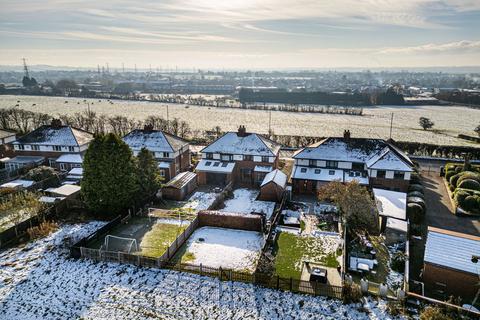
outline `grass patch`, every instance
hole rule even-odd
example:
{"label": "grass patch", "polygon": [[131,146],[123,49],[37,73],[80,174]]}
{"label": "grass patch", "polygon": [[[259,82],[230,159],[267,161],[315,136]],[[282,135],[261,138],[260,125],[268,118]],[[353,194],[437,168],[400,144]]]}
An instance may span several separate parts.
{"label": "grass patch", "polygon": [[323,246],[324,243],[322,238],[314,237],[297,236],[297,235],[285,232],[281,232],[277,239],[276,246],[275,272],[278,276],[286,278],[295,278],[299,279],[301,276],[301,270],[303,261],[306,260],[324,265],[328,267],[332,267],[336,268],[339,265],[337,259],[337,252],[324,253]]}
{"label": "grass patch", "polygon": [[186,229],[187,225],[178,225],[162,223],[157,223],[152,226],[151,230],[145,233],[139,244],[140,250],[134,254],[152,257],[159,257],[165,252],[172,242],[176,239],[178,235]]}

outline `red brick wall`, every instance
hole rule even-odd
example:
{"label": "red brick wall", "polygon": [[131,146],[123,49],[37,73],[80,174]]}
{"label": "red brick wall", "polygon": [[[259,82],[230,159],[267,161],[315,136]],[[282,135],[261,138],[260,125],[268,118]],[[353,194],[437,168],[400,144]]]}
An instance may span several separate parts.
{"label": "red brick wall", "polygon": [[399,179],[397,179],[375,178],[371,177],[369,183],[370,181],[370,186],[375,187],[379,187],[385,189],[394,190],[396,189],[401,192],[407,192],[410,182],[409,180]]}
{"label": "red brick wall", "polygon": [[447,268],[442,267],[428,263],[424,263],[423,280],[425,284],[425,289],[428,294],[430,294],[442,287],[435,284],[436,282],[446,284],[445,290],[448,298],[448,295],[453,295],[457,298],[459,296],[463,298],[464,303],[469,303],[474,297],[478,289],[480,289],[477,285],[479,280],[477,275],[467,273]]}
{"label": "red brick wall", "polygon": [[295,194],[316,194],[316,187],[317,181],[307,180],[296,179],[292,179],[292,192]]}
{"label": "red brick wall", "polygon": [[260,193],[258,199],[258,200],[267,201],[273,201],[277,202],[281,201],[282,196],[283,192],[283,189],[274,183],[272,182],[271,182],[260,188]]}
{"label": "red brick wall", "polygon": [[263,226],[262,217],[259,215],[223,214],[222,212],[212,211],[200,211],[198,214],[199,223],[199,227],[207,226],[225,228],[252,231],[262,232]]}

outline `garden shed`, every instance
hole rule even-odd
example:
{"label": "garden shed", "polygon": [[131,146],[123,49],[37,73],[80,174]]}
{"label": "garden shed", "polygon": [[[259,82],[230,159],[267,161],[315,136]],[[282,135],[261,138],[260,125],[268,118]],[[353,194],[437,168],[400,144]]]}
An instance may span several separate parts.
{"label": "garden shed", "polygon": [[186,171],[188,172],[182,172],[177,175],[166,184],[162,189],[162,196],[167,199],[170,199],[180,201],[185,199],[187,195],[188,195],[197,188],[197,176],[195,173]]}
{"label": "garden shed", "polygon": [[260,192],[258,200],[269,201],[273,201],[280,202],[281,200],[287,184],[287,175],[278,169],[275,169],[267,174],[264,179],[260,187]]}
{"label": "garden shed", "polygon": [[387,190],[375,188],[373,188],[373,192],[378,209],[381,229],[382,233],[386,228],[388,219],[392,218],[403,221],[407,221],[406,209],[407,205],[407,195],[406,193]]}

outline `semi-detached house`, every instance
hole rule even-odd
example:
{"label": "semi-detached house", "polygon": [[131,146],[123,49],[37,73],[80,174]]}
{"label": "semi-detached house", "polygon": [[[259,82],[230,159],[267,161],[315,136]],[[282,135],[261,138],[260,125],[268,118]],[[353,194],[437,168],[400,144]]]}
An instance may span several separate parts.
{"label": "semi-detached house", "polygon": [[228,132],[206,147],[201,151],[202,157],[196,168],[199,184],[220,185],[225,185],[232,182],[240,186],[249,187],[259,187],[267,174],[277,168],[279,159],[280,145],[263,136],[253,133],[248,133],[244,126],[240,126],[237,132]]}
{"label": "semi-detached house", "polygon": [[322,185],[335,180],[343,182],[347,182],[355,180],[362,185],[373,187],[405,192],[407,191],[414,165],[404,153],[391,144],[381,139],[351,138],[349,130],[345,132],[343,137],[330,137],[300,150],[294,155],[295,164],[292,171],[292,182],[293,192],[299,194],[315,194]]}

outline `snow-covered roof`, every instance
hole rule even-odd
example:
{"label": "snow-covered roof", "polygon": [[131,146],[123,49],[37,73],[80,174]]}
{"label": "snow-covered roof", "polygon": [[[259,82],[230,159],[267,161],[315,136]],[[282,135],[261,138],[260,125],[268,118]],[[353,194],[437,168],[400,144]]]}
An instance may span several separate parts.
{"label": "snow-covered roof", "polygon": [[200,152],[205,153],[214,153],[229,154],[246,155],[269,156],[277,156],[280,150],[280,145],[266,138],[255,133],[249,133],[244,136],[240,135],[236,132],[228,132],[206,147]]}
{"label": "snow-covered roof", "polygon": [[45,196],[41,196],[39,199],[40,202],[47,203],[56,203],[54,202],[59,201],[65,199],[64,197],[53,197]]}
{"label": "snow-covered roof", "polygon": [[63,185],[57,188],[50,188],[45,191],[62,196],[68,196],[80,191],[80,186],[74,185],[70,185],[66,184],[68,185]]}
{"label": "snow-covered roof", "polygon": [[5,163],[16,163],[21,164],[38,163],[42,163],[45,159],[45,157],[37,156],[16,156],[16,157],[6,160]]}
{"label": "snow-covered roof", "polygon": [[272,171],[273,170],[272,166],[256,165],[254,169],[254,172],[263,172],[268,173]]}
{"label": "snow-covered roof", "polygon": [[226,162],[211,160],[206,159],[202,159],[198,164],[195,171],[219,172],[220,173],[231,173],[233,170],[235,166],[235,162]]}
{"label": "snow-covered roof", "polygon": [[15,132],[8,131],[4,130],[0,130],[0,139],[2,139],[13,136],[17,135],[15,133]]}
{"label": "snow-covered roof", "polygon": [[373,192],[375,197],[377,201],[377,205],[380,215],[385,216],[392,217],[403,220],[406,220],[406,199],[407,195],[406,193],[387,190],[381,189],[373,188]]}
{"label": "snow-covered roof", "polygon": [[358,163],[364,163],[370,168],[383,170],[412,171],[413,164],[407,156],[397,148],[391,144],[381,139],[349,138],[328,138],[302,149],[294,155],[294,159],[307,159],[331,161],[340,161]]}
{"label": "snow-covered roof", "polygon": [[123,137],[123,141],[129,145],[132,150],[139,150],[145,148],[152,152],[175,152],[180,150],[184,146],[188,145],[187,141],[181,138],[162,131],[154,130],[145,130],[137,129],[132,131]]}
{"label": "snow-covered roof", "polygon": [[381,153],[376,156],[372,157],[367,163],[367,167],[371,169],[382,170],[391,170],[398,171],[413,172],[412,168],[408,165],[395,153],[387,147]]}
{"label": "snow-covered roof", "polygon": [[35,181],[29,180],[27,180],[17,179],[4,184],[0,185],[0,188],[16,188],[20,187],[27,188],[31,186],[35,183]]}
{"label": "snow-covered roof", "polygon": [[64,154],[57,158],[56,161],[58,163],[69,163],[82,164],[83,162],[82,156],[79,154]]}
{"label": "snow-covered roof", "polygon": [[437,265],[478,275],[478,265],[472,262],[472,256],[478,256],[480,252],[480,237],[450,231],[437,228],[429,227],[427,237],[424,259],[425,263],[431,263]]}
{"label": "snow-covered roof", "polygon": [[272,182],[276,184],[282,188],[286,188],[285,187],[287,183],[287,175],[280,170],[279,169],[275,169],[267,174],[264,179],[261,185],[261,187],[262,187],[270,182]]}
{"label": "snow-covered roof", "polygon": [[72,147],[81,146],[87,144],[93,139],[93,134],[79,129],[68,126],[56,126],[44,125],[18,139],[13,144],[45,145],[68,146],[74,146]]}
{"label": "snow-covered roof", "polygon": [[406,233],[408,228],[408,222],[406,221],[390,217],[388,217],[387,220],[386,224],[386,228],[397,230]]}
{"label": "snow-covered roof", "polygon": [[74,168],[70,170],[68,174],[71,175],[83,175],[83,168]]}
{"label": "snow-covered roof", "polygon": [[319,168],[302,166],[295,165],[292,170],[292,179],[310,180],[319,181],[333,181],[337,180],[343,182],[347,182],[355,180],[359,183],[363,185],[367,185],[369,183],[368,178],[360,176],[354,176],[350,177],[344,170],[340,169]]}
{"label": "snow-covered roof", "polygon": [[167,183],[164,187],[169,187],[177,189],[181,189],[191,181],[195,179],[196,179],[197,175],[196,174],[192,172],[186,171],[187,172],[182,172],[177,175]]}

